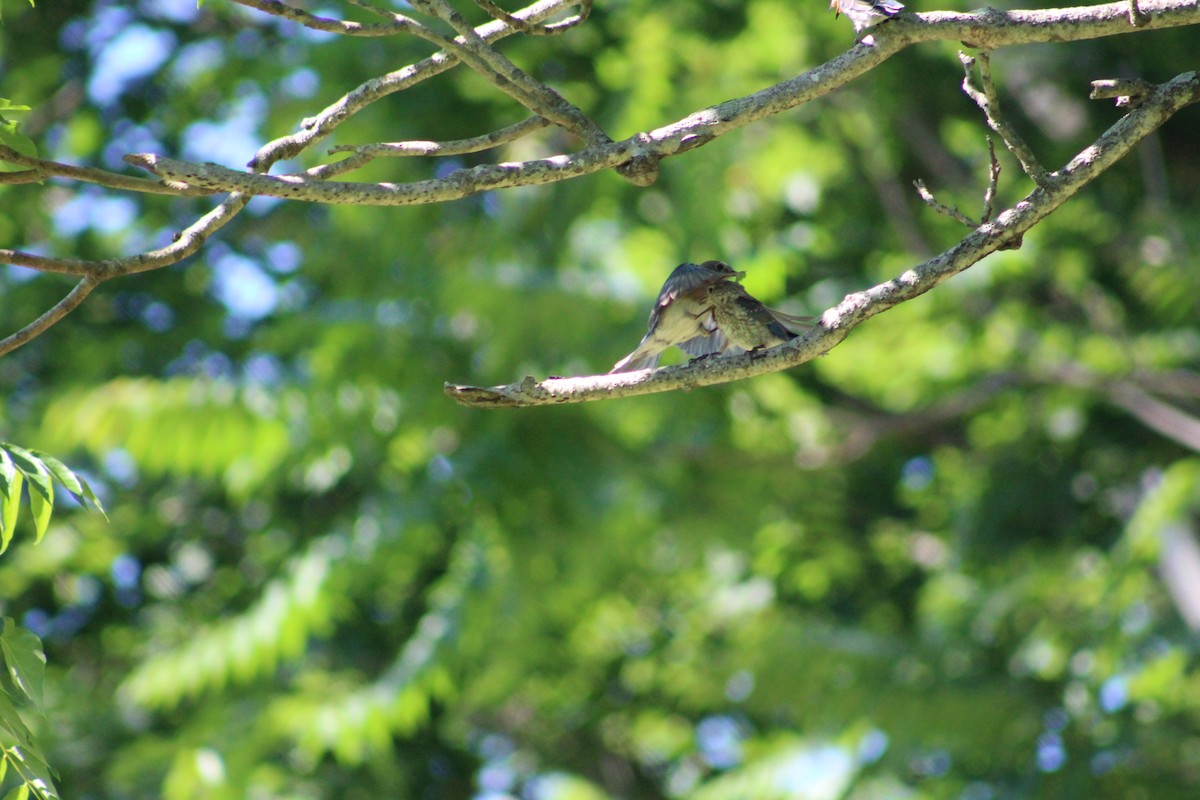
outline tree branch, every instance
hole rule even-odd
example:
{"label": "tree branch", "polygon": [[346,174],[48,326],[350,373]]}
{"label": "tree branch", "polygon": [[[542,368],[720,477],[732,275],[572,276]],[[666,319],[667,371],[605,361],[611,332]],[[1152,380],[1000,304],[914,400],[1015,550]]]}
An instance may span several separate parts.
{"label": "tree branch", "polygon": [[206,240],[241,211],[250,198],[246,195],[232,195],[180,233],[171,244],[165,247],[122,258],[91,261],[49,257],[23,251],[0,248],[0,262],[51,273],[91,277],[101,281],[125,275],[157,269],[175,264],[198,251]]}
{"label": "tree branch", "polygon": [[489,0],[475,0],[477,5],[484,10],[495,19],[502,21],[517,30],[528,35],[555,35],[563,32],[585,21],[590,14],[592,6],[592,0],[582,0],[579,4],[579,13],[569,18],[553,24],[533,24],[516,17]]}
{"label": "tree branch", "polygon": [[471,138],[444,142],[426,141],[412,141],[393,143],[378,143],[363,145],[343,145],[330,148],[329,154],[345,152],[357,154],[367,154],[372,157],[433,156],[454,156],[482,151],[512,142],[538,130],[548,127],[551,123],[544,118],[535,116],[498,130]]}
{"label": "tree branch", "polygon": [[0,341],[0,356],[5,355],[36,337],[52,326],[80,305],[83,301],[101,281],[93,276],[89,276],[82,279],[66,296],[33,322],[11,335]]}
{"label": "tree branch", "polygon": [[763,351],[734,356],[711,358],[653,371],[538,381],[530,376],[515,384],[491,387],[446,384],[446,394],[463,405],[492,408],[557,404],[641,395],[725,383],[797,366],[831,350],[862,322],[901,303],[921,295],[990,254],[1011,244],[1124,156],[1144,138],[1182,108],[1200,100],[1200,71],[1182,74],[1151,92],[1141,107],[1128,113],[1061,169],[1051,175],[1052,180],[1000,214],[994,222],[983,223],[952,248],[889,281],[849,296],[821,316],[819,326],[786,344]]}
{"label": "tree branch", "polygon": [[[963,91],[973,100],[985,114],[989,127],[999,135],[1009,150],[1019,162],[1024,172],[1038,185],[1044,185],[1047,180],[1047,173],[1029,147],[1016,130],[1001,113],[998,95],[991,78],[990,67],[990,55],[986,52],[981,52],[974,58],[960,51],[959,56],[964,68]],[[977,63],[979,68],[979,87],[975,86],[973,79],[973,69]]]}
{"label": "tree branch", "polygon": [[[172,186],[156,180],[124,175],[97,168],[83,167],[26,156],[5,145],[0,144],[0,161],[31,167],[28,172],[0,173],[0,183],[20,183],[39,182],[50,177],[66,178],[119,190],[178,196],[208,196],[211,192],[178,186]],[[23,176],[18,180],[3,180],[8,175]]]}
{"label": "tree branch", "polygon": [[[408,88],[451,69],[459,63],[456,57],[442,51],[420,61],[366,82],[357,87],[314,116],[305,120],[300,131],[277,139],[263,146],[248,165],[252,168],[264,172],[279,160],[293,158],[319,140],[331,134],[337,126],[382,97]],[[591,0],[539,0],[512,15],[525,22],[541,22],[569,8]],[[517,33],[516,29],[502,21],[495,21],[476,27],[476,33],[486,42],[492,42]]]}
{"label": "tree branch", "polygon": [[[671,124],[615,142],[549,87],[530,78],[490,47],[490,43],[577,7],[584,18],[592,0],[540,0],[510,15],[502,11],[494,21],[472,28],[443,0],[418,0],[441,13],[460,33],[452,41],[403,16],[392,14],[380,27],[321,18],[275,0],[235,0],[251,8],[349,35],[389,35],[406,31],[446,45],[442,52],[364,83],[301,124],[303,129],[263,145],[250,163],[251,174],[211,164],[191,164],[152,154],[134,154],[125,160],[160,174],[161,182],[25,157],[4,147],[0,159],[30,168],[0,177],[0,183],[19,184],[55,177],[93,183],[117,190],[188,196],[231,193],[222,203],[186,229],[167,247],[123,258],[98,261],[54,258],[17,250],[0,249],[0,262],[101,280],[174,264],[197,251],[208,237],[235,216],[253,194],[333,204],[406,205],[451,200],[494,189],[555,182],[612,168],[642,186],[654,181],[659,161],[703,145],[719,136],[826,95],[915,43],[943,40],[966,41],[987,49],[1034,42],[1084,40],[1133,31],[1129,15],[1136,9],[1144,30],[1200,24],[1200,7],[1192,0],[1149,0],[1053,10],[1000,12],[992,8],[970,13],[938,12],[904,15],[875,30],[873,45],[858,44],[829,62],[757,92],[694,113]],[[526,80],[517,94],[539,115],[583,133],[592,142],[577,153],[456,170],[445,177],[404,184],[329,182],[330,178],[358,167],[380,154],[367,147],[338,162],[291,175],[266,176],[274,162],[300,154],[371,103],[448,70],[470,55],[472,67],[509,80]],[[894,281],[863,294],[867,305],[850,316],[827,313],[827,327],[785,351],[825,352],[846,334],[840,330],[884,309],[877,302],[907,299],[971,264],[962,253],[982,247],[975,258],[1002,246],[1015,246],[1021,233],[1064,200],[1063,186],[1075,186],[1096,157],[1095,146],[1062,171],[1046,176],[1049,182],[993,223],[980,225],[959,247]],[[803,357],[785,365],[777,352],[730,362],[750,375],[803,362]],[[397,143],[398,152],[425,147],[428,155],[478,144],[487,137],[443,143]],[[1163,105],[1161,87],[1145,101],[1153,110]],[[660,386],[667,369],[636,387]],[[720,375],[704,378],[708,383],[725,381],[727,363]],[[1149,119],[1140,108],[1124,119]],[[578,24],[573,17],[545,28]],[[374,13],[385,13],[362,0]]]}
{"label": "tree branch", "polygon": [[[1089,39],[1130,30],[1125,2],[1106,5],[1046,11],[999,12],[993,9],[966,14],[935,12],[895,18],[876,32],[874,46],[858,45],[828,62],[763,90],[694,113],[674,123],[620,141],[591,145],[576,153],[523,162],[479,166],[455,171],[441,178],[403,184],[323,183],[311,172],[260,179],[214,165],[189,164],[153,154],[136,154],[126,158],[170,180],[214,193],[237,191],[295,200],[333,204],[412,205],[457,199],[483,191],[555,182],[633,163],[655,163],[712,141],[719,136],[826,95],[877,66],[902,49],[916,43],[943,39],[982,42],[991,48],[1034,42]],[[1200,10],[1192,0],[1157,0],[1143,5],[1150,17],[1146,30],[1200,23]],[[250,163],[260,168],[263,152],[295,154],[292,147],[271,143]],[[342,113],[326,109],[324,120]],[[308,141],[299,133],[295,142]]]}

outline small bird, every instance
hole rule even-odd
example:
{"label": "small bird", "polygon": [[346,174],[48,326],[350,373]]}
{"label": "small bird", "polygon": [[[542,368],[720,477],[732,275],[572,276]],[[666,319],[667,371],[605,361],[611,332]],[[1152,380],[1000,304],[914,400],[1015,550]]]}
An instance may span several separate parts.
{"label": "small bird", "polygon": [[896,0],[831,0],[830,8],[834,10],[836,15],[845,14],[852,23],[856,32],[860,33],[866,29],[882,21],[897,15],[904,9],[904,5]]}
{"label": "small bird", "polygon": [[656,367],[661,353],[672,346],[678,346],[692,356],[701,356],[724,351],[728,344],[724,336],[717,330],[707,293],[709,287],[744,277],[744,272],[736,271],[729,265],[721,261],[711,260],[698,265],[688,262],[679,265],[671,273],[663,285],[649,317],[647,332],[636,349],[610,369],[610,374]]}
{"label": "small bird", "polygon": [[[767,307],[747,292],[740,284],[722,282],[707,286],[708,300],[718,329],[733,347],[748,351],[776,346],[797,337],[785,324],[808,327],[812,327],[814,320],[810,317],[793,316]],[[727,346],[726,351],[732,352],[732,348]]]}

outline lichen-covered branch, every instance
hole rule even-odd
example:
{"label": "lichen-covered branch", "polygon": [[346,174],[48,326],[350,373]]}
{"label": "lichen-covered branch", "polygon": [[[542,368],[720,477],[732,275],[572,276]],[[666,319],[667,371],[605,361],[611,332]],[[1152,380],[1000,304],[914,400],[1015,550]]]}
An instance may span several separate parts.
{"label": "lichen-covered branch", "polygon": [[[973,100],[985,114],[989,127],[999,135],[1008,149],[1020,163],[1023,170],[1036,184],[1043,185],[1047,179],[1046,171],[1013,125],[1009,123],[1000,110],[999,98],[991,77],[989,53],[981,51],[976,58],[960,52],[959,57],[964,69],[963,91]],[[979,69],[978,87],[974,84],[973,70],[977,64]]]}
{"label": "lichen-covered branch", "polygon": [[[248,165],[254,169],[265,171],[278,161],[294,157],[333,132],[337,126],[381,98],[408,88],[445,72],[460,63],[455,56],[442,51],[415,63],[363,83],[303,123],[300,131],[279,138],[263,146]],[[541,22],[589,0],[539,0],[512,15],[526,23]],[[517,29],[502,21],[492,21],[476,28],[476,33],[486,42],[490,43],[517,33]]]}
{"label": "lichen-covered branch", "polygon": [[0,248],[0,262],[51,273],[93,277],[101,281],[121,276],[158,269],[178,263],[198,251],[209,238],[238,214],[250,199],[248,195],[232,195],[178,234],[169,245],[149,251],[122,258],[92,261],[51,257],[19,250]]}
{"label": "lichen-covered branch", "polygon": [[81,304],[96,286],[100,283],[99,279],[89,275],[85,277],[61,300],[44,313],[39,318],[15,333],[0,340],[0,356],[5,355],[31,340],[55,324]]}
{"label": "lichen-covered branch", "polygon": [[[625,165],[640,159],[656,162],[705,144],[719,136],[826,95],[872,69],[906,46],[937,39],[966,40],[992,48],[1030,42],[1096,38],[1130,30],[1124,3],[1045,11],[1000,12],[992,9],[969,13],[934,12],[895,19],[875,32],[875,45],[858,45],[826,63],[753,94],[698,111],[674,123],[615,142],[593,144],[576,153],[535,160],[478,166],[453,172],[441,178],[403,184],[327,183],[311,172],[256,181],[242,173],[210,165],[188,164],[152,154],[137,154],[134,161],[170,181],[216,193],[234,191],[322,203],[377,205],[411,205],[456,199],[483,191],[555,182]],[[1200,23],[1200,8],[1188,0],[1160,0],[1142,6],[1151,19],[1142,30]],[[1044,171],[1029,157],[1027,167],[1044,180]]]}
{"label": "lichen-covered branch", "polygon": [[735,356],[710,358],[654,371],[538,381],[530,376],[515,384],[490,387],[446,384],[446,394],[464,405],[489,408],[518,407],[579,402],[633,396],[723,383],[795,367],[831,350],[863,321],[926,292],[952,276],[966,270],[987,255],[1018,242],[1025,233],[1124,156],[1143,139],[1181,109],[1200,100],[1200,72],[1188,72],[1154,89],[1139,108],[1131,111],[1075,157],[1014,206],[1001,213],[993,222],[983,223],[953,247],[886,282],[844,298],[841,303],[821,314],[819,326],[789,343],[763,351]]}
{"label": "lichen-covered branch", "polygon": [[[1037,11],[934,12],[906,14],[874,29],[871,44],[858,43],[833,60],[749,95],[706,108],[658,128],[613,141],[579,109],[547,85],[528,76],[491,46],[496,40],[540,26],[543,33],[566,29],[586,17],[592,0],[540,0],[509,15],[489,0],[480,3],[496,19],[473,28],[444,0],[415,0],[453,30],[453,36],[363,0],[355,3],[384,20],[370,25],[321,17],[276,0],[234,0],[244,5],[312,27],[352,36],[415,35],[443,48],[427,58],[363,83],[300,125],[300,130],[265,144],[250,162],[248,172],[212,164],[194,164],[151,153],[126,156],[127,161],[157,174],[159,181],[27,157],[0,147],[0,159],[27,169],[2,175],[0,182],[11,185],[57,179],[96,184],[109,189],[181,196],[231,195],[164,248],[123,258],[95,261],[51,257],[13,249],[0,249],[0,262],[102,280],[173,264],[193,253],[255,195],[333,204],[404,205],[442,202],[496,189],[551,183],[612,169],[640,186],[654,182],[660,160],[683,154],[727,133],[824,96],[874,68],[907,47],[931,41],[963,41],[987,50],[1018,44],[1083,40],[1129,32],[1200,24],[1200,7],[1192,0],[1150,0]],[[535,118],[501,131],[458,142],[410,142],[367,144],[349,150],[348,157],[289,175],[267,175],[274,163],[303,153],[355,114],[388,95],[445,72],[461,61],[492,79],[496,86],[533,111]],[[381,155],[473,152],[533,131],[547,121],[581,134],[585,144],[577,151],[528,160],[476,166],[408,184],[331,181]],[[1031,172],[1047,194],[1056,196],[1067,172],[1042,175]],[[983,65],[981,95],[994,110],[994,93]],[[741,365],[756,370],[779,355],[773,354]],[[996,246],[1017,246],[1019,232]],[[981,224],[975,231],[1014,230]],[[580,13],[565,20],[562,16],[575,7]],[[837,342],[821,339],[825,350]]]}

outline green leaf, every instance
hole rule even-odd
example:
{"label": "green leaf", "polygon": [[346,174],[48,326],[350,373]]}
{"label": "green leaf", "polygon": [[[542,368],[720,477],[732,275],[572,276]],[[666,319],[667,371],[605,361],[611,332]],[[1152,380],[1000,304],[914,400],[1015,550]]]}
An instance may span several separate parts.
{"label": "green leaf", "polygon": [[0,504],[0,553],[5,551],[12,538],[16,523],[18,519],[23,479],[21,473],[14,471],[9,487],[9,491]]}
{"label": "green leaf", "polygon": [[21,112],[30,111],[32,107],[22,104],[17,104],[7,98],[0,97],[0,111]]}
{"label": "green leaf", "polygon": [[10,489],[13,480],[16,474],[16,469],[8,453],[0,446],[0,496],[8,497],[10,493]]}
{"label": "green leaf", "polygon": [[30,482],[31,489],[36,489],[46,501],[53,502],[53,491],[51,475],[45,464],[28,450],[4,441],[0,447],[8,451],[15,465],[26,477]]}
{"label": "green leaf", "polygon": [[30,454],[40,460],[53,476],[58,481],[82,502],[83,487],[77,475],[59,460],[47,454],[34,450],[29,450]]}
{"label": "green leaf", "polygon": [[30,631],[20,627],[10,618],[5,618],[4,632],[0,632],[0,651],[3,655],[9,674],[15,684],[34,704],[38,711],[42,711],[43,684],[46,660],[39,637]]}
{"label": "green leaf", "polygon": [[4,800],[28,800],[30,789],[29,784],[25,783],[22,783],[15,787],[6,794]]}
{"label": "green leaf", "polygon": [[21,718],[17,709],[7,691],[0,687],[0,747],[11,748],[17,746],[28,749],[33,747],[32,735]]}
{"label": "green leaf", "polygon": [[90,501],[107,521],[107,516],[100,502],[85,480],[79,476],[62,462],[54,457],[36,450],[28,451],[41,460],[55,479],[68,490],[81,505],[85,506]]}
{"label": "green leaf", "polygon": [[[38,156],[37,146],[33,141],[19,131],[19,124],[13,121],[7,120],[0,116],[0,144],[4,144],[22,155],[34,158]],[[0,171],[14,172],[29,169],[26,166],[0,161]]]}
{"label": "green leaf", "polygon": [[53,510],[53,499],[46,500],[37,492],[29,492],[31,509],[35,523],[35,544],[41,541],[47,529]]}
{"label": "green leaf", "polygon": [[38,750],[28,746],[10,751],[13,756],[13,767],[33,790],[41,797],[48,800],[60,797],[54,784],[52,771]]}
{"label": "green leaf", "polygon": [[108,518],[106,512],[99,499],[95,494],[85,479],[80,478],[80,482],[82,486],[84,497],[94,505],[96,509],[107,522]]}

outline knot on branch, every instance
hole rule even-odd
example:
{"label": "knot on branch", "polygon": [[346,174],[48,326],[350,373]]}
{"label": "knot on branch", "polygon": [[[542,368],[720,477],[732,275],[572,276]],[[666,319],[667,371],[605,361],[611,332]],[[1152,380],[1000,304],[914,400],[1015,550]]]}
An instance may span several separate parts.
{"label": "knot on branch", "polygon": [[1144,80],[1135,78],[1133,79],[1105,79],[1092,81],[1089,98],[1095,100],[1116,98],[1116,107],[1122,107],[1136,108],[1142,105],[1155,89],[1154,85]]}
{"label": "knot on branch", "polygon": [[659,174],[659,157],[652,154],[638,154],[625,163],[618,165],[615,169],[620,175],[635,185],[641,187],[648,187],[655,183]]}

